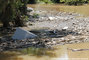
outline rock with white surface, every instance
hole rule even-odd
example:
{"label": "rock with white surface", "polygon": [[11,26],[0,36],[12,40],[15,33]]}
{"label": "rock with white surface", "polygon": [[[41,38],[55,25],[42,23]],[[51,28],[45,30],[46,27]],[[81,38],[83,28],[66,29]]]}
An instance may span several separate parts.
{"label": "rock with white surface", "polygon": [[27,11],[32,12],[30,11],[34,11],[33,8],[29,7],[27,7]]}
{"label": "rock with white surface", "polygon": [[52,17],[48,17],[49,20],[54,20],[56,18]]}
{"label": "rock with white surface", "polygon": [[22,40],[25,39],[32,38],[36,38],[38,36],[28,31],[21,28],[17,28],[13,36],[12,35],[12,39]]}
{"label": "rock with white surface", "polygon": [[64,31],[65,31],[69,28],[67,26],[61,29],[63,30]]}

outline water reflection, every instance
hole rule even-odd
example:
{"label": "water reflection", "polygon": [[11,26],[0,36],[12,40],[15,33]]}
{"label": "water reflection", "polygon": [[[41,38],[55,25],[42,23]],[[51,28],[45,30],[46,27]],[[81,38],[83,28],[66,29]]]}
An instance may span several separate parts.
{"label": "water reflection", "polygon": [[80,60],[88,60],[89,58],[89,50],[87,51],[80,51],[74,52],[70,50],[67,50],[67,48],[78,49],[88,49],[89,47],[89,42],[85,43],[81,43],[75,44],[70,44],[59,46],[55,46],[54,49],[50,49],[38,48],[32,48],[34,47],[23,49],[24,50],[13,51],[9,51],[0,53],[0,60],[72,60],[74,59],[77,60],[75,59]]}
{"label": "water reflection", "polygon": [[[22,53],[30,55],[30,56],[42,57],[42,56],[48,56],[48,57],[57,57],[60,54],[60,55],[64,52],[62,51],[61,47],[60,48],[57,47],[57,48],[54,47],[50,49],[46,49],[46,48],[33,48],[32,46],[31,48],[26,48],[26,49],[21,50]],[[58,52],[58,50],[61,50],[61,52]],[[58,53],[57,52],[58,52]]]}
{"label": "water reflection", "polygon": [[0,34],[0,38],[2,36],[1,32]]}
{"label": "water reflection", "polygon": [[52,49],[38,48],[32,48],[34,47],[23,49],[24,50],[20,50],[16,51],[21,53],[16,53],[15,51],[15,53],[8,51],[10,52],[5,52],[0,54],[0,59],[5,60],[7,60],[8,57],[8,60],[30,60],[28,59],[33,60],[38,60],[36,59],[40,60],[38,59],[43,60],[48,60],[46,59],[51,60],[51,58],[55,58],[60,56],[64,56],[62,55],[66,52],[63,50],[65,50],[64,46],[57,46]]}
{"label": "water reflection", "polygon": [[17,59],[18,55],[22,55],[16,52],[12,52],[8,51],[5,52],[0,52],[0,60],[22,60],[22,58],[18,58]]}

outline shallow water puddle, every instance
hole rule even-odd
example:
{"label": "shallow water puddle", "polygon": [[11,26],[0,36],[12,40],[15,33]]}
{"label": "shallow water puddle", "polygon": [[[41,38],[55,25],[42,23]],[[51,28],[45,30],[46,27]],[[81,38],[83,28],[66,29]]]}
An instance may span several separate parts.
{"label": "shallow water puddle", "polygon": [[55,46],[54,49],[46,49],[48,50],[41,48],[42,49],[32,48],[28,48],[20,51],[21,53],[12,52],[8,51],[10,52],[5,52],[0,54],[0,60],[89,60],[89,50],[83,51],[77,51],[75,52],[71,50],[66,49],[68,48],[77,49],[89,49],[89,42],[85,43],[81,43],[75,44],[70,44],[59,46]]}

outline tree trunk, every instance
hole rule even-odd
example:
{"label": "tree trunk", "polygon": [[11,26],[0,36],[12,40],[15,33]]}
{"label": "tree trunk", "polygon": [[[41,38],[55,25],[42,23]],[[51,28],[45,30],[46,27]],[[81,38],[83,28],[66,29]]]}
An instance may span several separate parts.
{"label": "tree trunk", "polygon": [[10,27],[9,21],[10,23],[13,17],[13,15],[12,17],[13,13],[12,9],[11,4],[7,4],[7,6],[5,6],[5,9],[3,9],[0,15],[2,17],[0,17],[2,24],[3,22],[3,27]]}
{"label": "tree trunk", "polygon": [[33,4],[37,3],[37,0],[29,0],[29,2],[27,3]]}
{"label": "tree trunk", "polygon": [[16,27],[20,26],[21,27],[25,26],[24,22],[25,21],[21,20],[20,16],[17,16],[15,20],[15,26],[18,26]]}
{"label": "tree trunk", "polygon": [[1,22],[3,23],[3,27],[9,27],[10,26],[9,22]]}

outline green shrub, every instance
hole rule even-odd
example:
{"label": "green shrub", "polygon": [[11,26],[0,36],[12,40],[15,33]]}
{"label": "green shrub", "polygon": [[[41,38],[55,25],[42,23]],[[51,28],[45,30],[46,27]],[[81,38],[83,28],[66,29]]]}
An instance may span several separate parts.
{"label": "green shrub", "polygon": [[35,13],[33,14],[33,18],[38,18],[39,16],[39,14]]}
{"label": "green shrub", "polygon": [[88,0],[60,0],[60,2],[64,2],[65,4],[72,5],[81,5],[85,3],[88,3]]}
{"label": "green shrub", "polygon": [[44,3],[48,4],[53,3],[64,3],[70,5],[81,5],[89,2],[89,0],[29,0],[30,3]]}
{"label": "green shrub", "polygon": [[41,0],[39,1],[43,2],[47,4],[52,3],[52,1],[50,0]]}

